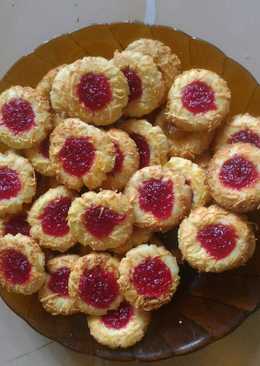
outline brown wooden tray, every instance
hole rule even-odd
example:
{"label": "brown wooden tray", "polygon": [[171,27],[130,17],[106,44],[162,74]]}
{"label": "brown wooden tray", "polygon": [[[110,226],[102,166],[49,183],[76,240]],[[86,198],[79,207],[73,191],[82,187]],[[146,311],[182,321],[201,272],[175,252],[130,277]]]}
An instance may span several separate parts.
{"label": "brown wooden tray", "polygon": [[[78,315],[70,317],[52,316],[43,310],[36,296],[19,296],[0,289],[0,295],[9,307],[37,331],[71,349],[82,353],[95,355],[106,359],[119,360],[135,360],[150,361],[164,359],[196,350],[224,336],[240,325],[249,314],[256,310],[260,303],[260,251],[258,247],[254,257],[245,267],[222,274],[199,274],[185,265],[181,265],[181,285],[172,302],[155,313],[147,335],[142,342],[129,349],[113,351],[99,345],[90,337],[84,315]],[[143,24],[117,23],[109,25],[94,25],[54,39],[38,47],[35,51],[16,62],[0,82],[0,92],[13,84],[34,86],[49,69],[57,65],[71,62],[85,55],[98,55],[110,58],[115,50],[124,48],[132,41],[141,37],[158,39],[169,45],[180,57],[184,68],[199,67],[210,69],[222,75],[227,81],[232,91],[231,115],[248,111],[254,115],[260,115],[260,86],[247,70],[224,54],[216,47],[204,41],[196,39],[172,28],[161,26],[147,26]],[[175,253],[177,248],[176,231],[163,236],[164,244]],[[259,222],[258,214],[253,214],[251,218],[254,222]]]}

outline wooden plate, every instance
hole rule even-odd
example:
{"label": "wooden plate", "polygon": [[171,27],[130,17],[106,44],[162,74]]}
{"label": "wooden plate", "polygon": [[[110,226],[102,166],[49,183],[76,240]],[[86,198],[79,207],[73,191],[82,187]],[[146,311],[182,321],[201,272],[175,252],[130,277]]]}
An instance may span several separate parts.
{"label": "wooden plate", "polygon": [[[148,361],[164,359],[196,350],[224,336],[241,324],[243,320],[260,305],[260,248],[258,247],[252,260],[243,268],[222,274],[198,274],[187,266],[181,265],[181,286],[172,302],[155,313],[152,323],[144,340],[130,349],[113,351],[99,345],[90,336],[87,328],[85,316],[79,315],[70,317],[52,316],[43,310],[36,296],[21,296],[8,293],[1,288],[0,293],[7,305],[37,331],[73,350],[113,360],[136,360]],[[19,60],[6,74],[0,82],[0,92],[13,84],[34,86],[49,69],[60,64],[69,63],[85,55],[98,55],[110,58],[115,50],[124,48],[132,41],[141,37],[158,39],[169,45],[179,56],[185,69],[199,67],[210,69],[222,75],[227,81],[232,92],[231,114],[240,113],[247,111],[255,115],[260,115],[260,86],[247,70],[224,54],[214,46],[204,41],[192,38],[186,34],[164,26],[147,26],[143,24],[117,23],[109,25],[98,25],[90,26],[75,32],[58,37],[38,47],[35,51]],[[176,253],[177,246],[176,233],[172,232],[163,236],[163,241],[168,248]],[[256,221],[258,215],[254,214],[251,219]]]}

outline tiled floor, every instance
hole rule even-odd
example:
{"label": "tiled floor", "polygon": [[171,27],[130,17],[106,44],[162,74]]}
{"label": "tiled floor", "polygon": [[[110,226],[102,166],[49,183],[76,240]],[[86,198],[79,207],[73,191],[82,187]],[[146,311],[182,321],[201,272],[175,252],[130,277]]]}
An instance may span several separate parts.
{"label": "tiled floor", "polygon": [[[102,22],[137,20],[172,25],[189,33],[208,40],[216,44],[226,52],[251,70],[260,81],[260,50],[258,46],[259,30],[259,18],[260,4],[258,0],[247,2],[243,0],[226,0],[212,1],[198,0],[194,1],[186,0],[102,0],[89,1],[85,0],[6,0],[0,2],[0,45],[1,49],[0,66],[0,75],[4,73],[13,62],[22,55],[44,41],[56,35],[73,30],[87,24]],[[0,301],[0,366],[55,366],[112,365],[112,363],[73,353],[37,334],[11,312],[4,304]],[[170,366],[260,366],[260,342],[259,338],[260,312],[256,313],[231,335],[201,351],[191,355],[162,362],[159,365]]]}

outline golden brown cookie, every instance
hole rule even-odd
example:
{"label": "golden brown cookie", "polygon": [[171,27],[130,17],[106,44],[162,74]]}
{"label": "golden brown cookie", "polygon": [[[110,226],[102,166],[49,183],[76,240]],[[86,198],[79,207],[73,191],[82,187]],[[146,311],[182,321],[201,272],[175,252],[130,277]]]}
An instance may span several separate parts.
{"label": "golden brown cookie", "polygon": [[68,291],[68,286],[69,276],[75,265],[80,256],[76,255],[63,255],[61,256],[55,257],[49,260],[46,265],[48,272],[45,282],[44,286],[40,289],[39,294],[39,299],[42,305],[45,310],[53,315],[70,315],[79,312],[75,304],[75,299],[70,297]]}
{"label": "golden brown cookie", "polygon": [[53,163],[50,159],[49,154],[49,147],[50,143],[49,141],[49,137],[48,135],[45,139],[35,146],[30,149],[25,150],[25,155],[29,160],[36,171],[45,176],[55,176],[56,173],[54,164]]}
{"label": "golden brown cookie", "polygon": [[164,167],[173,171],[174,173],[183,175],[186,179],[186,183],[189,184],[192,190],[192,208],[194,208],[206,205],[210,199],[209,189],[206,180],[206,174],[205,170],[198,166],[197,164],[193,163],[189,160],[177,157],[172,157],[164,166]]}
{"label": "golden brown cookie", "polygon": [[133,229],[133,209],[126,196],[121,193],[117,193],[109,190],[103,190],[98,193],[94,192],[87,192],[80,197],[74,200],[69,211],[69,225],[74,236],[83,246],[89,245],[94,250],[105,250],[118,247],[126,242],[131,236]]}
{"label": "golden brown cookie", "polygon": [[121,52],[116,51],[114,55],[113,62],[123,73],[128,82],[130,92],[127,106],[124,111],[124,115],[132,117],[140,117],[151,112],[158,107],[159,107],[165,94],[165,85],[161,73],[158,69],[151,56],[145,55],[139,52],[125,50]]}
{"label": "golden brown cookie", "polygon": [[163,168],[160,166],[153,166],[149,167],[146,167],[136,172],[129,181],[126,187],[125,193],[133,206],[135,218],[135,225],[142,228],[146,228],[154,231],[161,230],[167,230],[179,224],[183,217],[188,214],[191,207],[192,199],[192,192],[190,187],[185,182],[185,177],[182,175],[173,173],[170,169]]}
{"label": "golden brown cookie", "polygon": [[229,111],[231,93],[227,85],[226,81],[217,74],[211,71],[203,69],[191,69],[177,76],[169,92],[167,105],[169,118],[171,119],[176,127],[188,131],[210,131],[218,127]]}
{"label": "golden brown cookie", "polygon": [[163,79],[165,86],[165,97],[167,97],[168,92],[174,80],[181,70],[181,63],[179,57],[175,54],[174,54],[170,48],[159,40],[149,39],[145,39],[141,38],[131,43],[127,46],[126,50],[139,52],[145,55],[151,56],[154,62],[157,66],[160,71],[161,71]]}
{"label": "golden brown cookie", "polygon": [[245,264],[253,254],[255,249],[255,237],[251,227],[245,219],[214,205],[207,208],[201,207],[193,210],[189,216],[180,224],[178,235],[179,247],[185,260],[193,267],[199,271],[212,272],[221,272],[235,268]]}
{"label": "golden brown cookie", "polygon": [[179,269],[175,257],[167,250],[163,247],[152,245],[143,244],[135,248],[131,249],[121,261],[119,267],[120,277],[118,282],[123,295],[131,304],[137,308],[145,310],[154,310],[169,302],[176,290],[179,283]]}
{"label": "golden brown cookie", "polygon": [[211,142],[213,136],[212,132],[205,131],[201,132],[189,132],[181,130],[175,127],[167,115],[167,110],[163,109],[158,115],[155,121],[156,125],[160,126],[165,135],[167,136],[170,156],[175,156],[193,160],[199,155],[208,149]]}
{"label": "golden brown cookie", "polygon": [[84,184],[90,189],[94,189],[100,187],[105,179],[107,173],[113,169],[115,157],[114,154],[114,146],[109,136],[103,131],[93,126],[87,124],[76,118],[65,120],[63,124],[59,124],[54,130],[51,135],[50,142],[50,157],[54,164],[58,180],[69,188],[76,190],[80,190]]}
{"label": "golden brown cookie", "polygon": [[31,227],[30,233],[33,238],[39,242],[40,246],[61,252],[65,252],[76,243],[76,239],[73,236],[68,224],[68,212],[74,198],[74,194],[65,187],[63,186],[58,186],[58,187],[50,189],[36,200],[30,210],[28,216],[28,222],[30,223]]}
{"label": "golden brown cookie", "polygon": [[28,160],[22,157],[11,151],[7,151],[6,153],[0,155],[0,216],[3,217],[7,214],[11,214],[19,212],[22,208],[25,203],[30,203],[35,195],[36,187],[36,182],[34,170]]}
{"label": "golden brown cookie", "polygon": [[134,142],[128,135],[127,133],[119,129],[113,128],[107,132],[112,141],[114,145],[114,151],[115,157],[113,169],[107,174],[106,180],[102,183],[102,187],[107,189],[116,190],[122,190],[134,172],[138,170],[139,164],[139,155],[136,144]]}
{"label": "golden brown cookie", "polygon": [[17,149],[23,149],[30,148],[45,138],[52,127],[52,120],[50,112],[50,106],[48,100],[36,91],[36,90],[29,87],[14,86],[0,94],[0,141],[10,147]]}
{"label": "golden brown cookie", "polygon": [[216,152],[209,164],[207,176],[210,193],[215,201],[221,206],[229,210],[237,212],[247,212],[259,208],[260,202],[260,150],[254,145],[246,143],[238,143],[224,146]]}
{"label": "golden brown cookie", "polygon": [[120,256],[124,255],[128,250],[141,244],[147,243],[149,242],[151,238],[153,233],[151,230],[140,228],[134,226],[133,231],[129,239],[123,244],[118,247],[114,248],[111,249],[112,252]]}
{"label": "golden brown cookie", "polygon": [[98,343],[111,348],[126,348],[132,346],[141,340],[144,336],[150,321],[150,313],[148,312],[137,309],[124,300],[117,309],[109,311],[106,315],[100,316],[91,315],[87,317],[88,327],[89,325],[90,334],[95,338]]}
{"label": "golden brown cookie", "polygon": [[15,236],[8,234],[1,238],[0,239],[0,284],[9,291],[25,295],[30,295],[38,291],[44,283],[45,279],[44,263],[45,263],[44,255],[37,243],[27,236],[20,234]]}
{"label": "golden brown cookie", "polygon": [[247,113],[245,114],[236,115],[221,128],[216,137],[214,143],[214,150],[216,151],[221,147],[226,144],[241,143],[250,143],[259,148],[260,148],[260,117],[254,117]]}
{"label": "golden brown cookie", "polygon": [[139,168],[140,169],[146,166],[153,165],[161,165],[165,164],[168,159],[168,145],[167,138],[159,126],[154,126],[146,120],[142,119],[139,120],[135,119],[130,119],[120,124],[120,128],[124,129],[135,142],[138,150],[140,159]]}
{"label": "golden brown cookie", "polygon": [[50,94],[52,87],[53,82],[56,76],[61,69],[67,65],[60,65],[48,71],[48,73],[41,79],[36,88],[37,92],[44,96],[44,97],[48,99],[50,98]]}
{"label": "golden brown cookie", "polygon": [[108,310],[116,309],[122,301],[122,296],[117,281],[119,277],[118,266],[119,268],[119,263],[117,259],[105,253],[91,253],[80,258],[75,265],[69,277],[69,295],[76,299],[76,305],[81,312],[94,315],[102,315],[106,314]]}
{"label": "golden brown cookie", "polygon": [[51,102],[53,107],[56,112],[64,112],[71,117],[77,117],[86,122],[98,125],[107,125],[111,124],[120,118],[123,110],[128,102],[128,96],[129,90],[127,82],[123,75],[113,62],[101,57],[86,57],[76,61],[72,64],[64,67],[59,71],[54,80],[51,93]]}

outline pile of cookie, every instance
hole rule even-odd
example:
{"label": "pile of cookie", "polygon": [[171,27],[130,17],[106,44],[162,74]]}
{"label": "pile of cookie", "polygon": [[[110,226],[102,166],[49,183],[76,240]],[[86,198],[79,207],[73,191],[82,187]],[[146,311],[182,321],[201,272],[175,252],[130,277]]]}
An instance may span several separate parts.
{"label": "pile of cookie", "polygon": [[86,314],[90,332],[97,341],[112,348],[131,346],[143,338],[151,318],[152,311],[171,301],[180,281],[179,266],[174,254],[165,248],[156,234],[178,228],[178,245],[183,259],[198,271],[220,272],[235,268],[246,263],[255,251],[255,234],[244,214],[257,209],[260,204],[260,119],[247,114],[232,116],[228,115],[232,95],[225,80],[214,72],[203,69],[193,69],[182,72],[180,58],[166,45],[153,39],[140,39],[128,45],[125,51],[116,51],[111,61],[101,57],[85,57],[67,65],[62,65],[48,72],[35,89],[28,87],[14,86],[0,94],[0,284],[9,291],[27,295],[38,292],[40,302],[46,311],[54,315]]}

